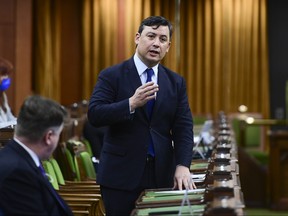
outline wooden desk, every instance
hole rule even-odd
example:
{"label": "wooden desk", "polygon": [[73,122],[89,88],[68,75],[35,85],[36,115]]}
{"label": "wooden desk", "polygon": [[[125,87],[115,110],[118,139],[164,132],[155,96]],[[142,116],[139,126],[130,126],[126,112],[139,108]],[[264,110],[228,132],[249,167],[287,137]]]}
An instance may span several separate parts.
{"label": "wooden desk", "polygon": [[162,188],[145,190],[136,201],[136,206],[131,215],[135,216],[142,215],[178,215],[180,211],[184,215],[192,215],[194,213],[197,215],[213,216],[217,215],[236,216],[241,216],[245,215],[244,210],[245,206],[243,193],[241,188],[240,181],[238,161],[238,151],[237,144],[234,137],[234,134],[224,116],[220,116],[219,121],[220,125],[215,127],[213,134],[215,138],[214,142],[211,142],[209,147],[212,151],[210,159],[194,159],[190,167],[190,170],[194,177],[196,174],[203,175],[204,173],[204,179],[200,178],[202,181],[197,182],[197,190],[187,191],[180,191]]}
{"label": "wooden desk", "polygon": [[269,133],[270,143],[270,148],[269,177],[269,181],[270,197],[271,208],[278,210],[288,210],[288,180],[287,182],[288,176],[288,131],[274,131]]}
{"label": "wooden desk", "polygon": [[0,148],[4,147],[7,142],[11,139],[13,138],[14,132],[14,128],[1,128],[0,131]]}

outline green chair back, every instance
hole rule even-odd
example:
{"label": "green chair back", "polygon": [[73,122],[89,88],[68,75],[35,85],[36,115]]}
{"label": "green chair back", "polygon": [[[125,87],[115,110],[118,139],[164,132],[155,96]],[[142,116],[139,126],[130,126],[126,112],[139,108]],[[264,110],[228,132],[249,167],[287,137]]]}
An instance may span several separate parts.
{"label": "green chair back", "polygon": [[81,181],[81,175],[79,165],[77,159],[77,157],[75,156],[73,157],[74,167],[75,165],[76,179],[77,181]]}
{"label": "green chair back", "polygon": [[[245,136],[244,141],[245,147],[258,147],[262,145],[261,143],[262,141],[261,126],[255,126],[247,125],[245,129]],[[239,145],[240,143],[240,120],[235,118],[235,119],[232,120],[232,125],[235,135],[236,141]]]}
{"label": "green chair back", "polygon": [[65,181],[61,170],[57,161],[55,160],[57,159],[52,158],[50,159],[49,160],[52,165],[55,172],[58,183],[58,184],[63,185],[65,185]]}
{"label": "green chair back", "polygon": [[93,154],[90,142],[86,139],[83,139],[82,141],[84,144],[86,148],[86,150],[90,155],[92,158]]}
{"label": "green chair back", "polygon": [[81,152],[80,154],[80,158],[86,173],[87,177],[92,178],[96,178],[96,173],[90,154],[87,152]]}
{"label": "green chair back", "polygon": [[261,136],[261,126],[247,126],[245,130],[246,134],[245,138],[246,146],[249,147],[257,147],[261,146],[262,139]]}
{"label": "green chair back", "polygon": [[203,125],[204,124],[206,120],[208,120],[207,116],[201,115],[194,115],[193,118],[193,124],[196,125]]}
{"label": "green chair back", "polygon": [[42,161],[42,163],[46,173],[48,174],[48,177],[50,182],[54,188],[55,190],[59,190],[59,186],[56,175],[54,169],[52,165],[49,161]]}
{"label": "green chair back", "polygon": [[68,149],[65,149],[65,154],[67,158],[68,162],[69,165],[73,173],[75,173],[76,177],[75,179],[76,181],[80,181],[80,173],[79,169],[78,164],[75,158],[76,158],[75,156],[73,157],[71,153]]}

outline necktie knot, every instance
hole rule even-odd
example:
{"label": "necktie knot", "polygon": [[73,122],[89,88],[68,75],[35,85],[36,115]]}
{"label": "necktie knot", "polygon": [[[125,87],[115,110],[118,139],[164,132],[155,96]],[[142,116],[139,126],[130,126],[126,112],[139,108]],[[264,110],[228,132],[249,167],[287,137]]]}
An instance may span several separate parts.
{"label": "necktie knot", "polygon": [[147,79],[146,82],[152,81],[152,77],[154,73],[153,69],[151,68],[147,68],[146,71],[147,75]]}

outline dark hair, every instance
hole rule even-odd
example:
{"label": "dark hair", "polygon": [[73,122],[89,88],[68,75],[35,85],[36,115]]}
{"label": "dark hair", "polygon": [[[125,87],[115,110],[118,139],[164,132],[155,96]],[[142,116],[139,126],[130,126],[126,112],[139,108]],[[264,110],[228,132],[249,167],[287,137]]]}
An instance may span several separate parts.
{"label": "dark hair", "polygon": [[8,75],[12,72],[13,68],[12,63],[7,60],[3,58],[0,57],[0,76],[7,75]]}
{"label": "dark hair", "polygon": [[52,100],[38,95],[34,95],[27,98],[21,106],[19,114],[17,118],[17,122],[15,130],[15,134],[18,136],[22,136],[32,141],[37,141],[42,138],[46,131],[52,127],[59,127],[64,121],[67,113],[63,106]]}
{"label": "dark hair", "polygon": [[172,24],[165,18],[161,16],[150,16],[142,21],[137,32],[141,34],[144,28],[144,26],[156,26],[155,29],[156,29],[160,26],[168,26],[169,31],[170,39],[172,38],[173,28]]}

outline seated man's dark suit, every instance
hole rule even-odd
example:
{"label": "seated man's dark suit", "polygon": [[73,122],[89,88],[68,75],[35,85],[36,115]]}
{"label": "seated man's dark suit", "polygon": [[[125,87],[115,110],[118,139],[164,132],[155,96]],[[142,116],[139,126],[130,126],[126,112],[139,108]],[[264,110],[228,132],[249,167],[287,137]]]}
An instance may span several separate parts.
{"label": "seated man's dark suit", "polygon": [[52,186],[48,180],[44,178],[31,157],[25,149],[13,140],[8,143],[3,150],[0,150],[0,206],[5,216],[12,215],[21,215],[38,216],[45,215],[58,216],[73,215],[71,211],[62,199],[62,205],[57,199],[52,190],[54,190]]}

